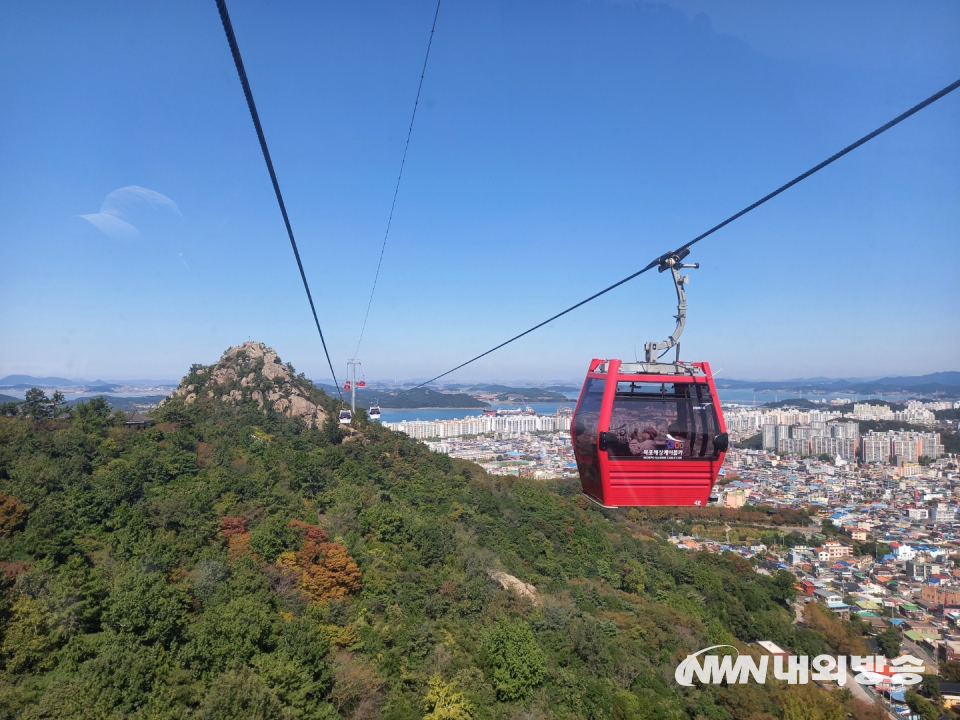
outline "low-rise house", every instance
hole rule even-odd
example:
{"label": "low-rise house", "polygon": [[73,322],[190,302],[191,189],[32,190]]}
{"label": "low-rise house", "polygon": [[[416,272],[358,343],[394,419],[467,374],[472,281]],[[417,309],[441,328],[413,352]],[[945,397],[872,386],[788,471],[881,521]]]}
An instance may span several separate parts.
{"label": "low-rise house", "polygon": [[819,588],[813,592],[814,599],[823,604],[842,603],[843,598],[834,591],[822,588]]}
{"label": "low-rise house", "polygon": [[949,662],[954,662],[960,660],[960,641],[948,640],[941,643],[938,648],[937,655],[939,661],[944,663]]}
{"label": "low-rise house", "polygon": [[939,684],[941,701],[946,708],[951,709],[960,705],[960,683],[953,682],[949,682],[941,680]]}

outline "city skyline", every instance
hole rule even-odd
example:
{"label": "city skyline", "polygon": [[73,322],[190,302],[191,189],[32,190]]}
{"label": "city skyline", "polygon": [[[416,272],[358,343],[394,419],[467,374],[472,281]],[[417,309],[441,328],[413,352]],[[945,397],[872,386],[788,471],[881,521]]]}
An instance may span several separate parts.
{"label": "city skyline", "polygon": [[[102,383],[118,385],[156,385],[165,386],[178,384],[182,378],[164,377],[145,378],[128,375],[113,376],[103,373],[94,373],[88,377],[39,376],[28,373],[11,373],[0,378],[0,386],[5,383],[23,385],[32,382],[41,383],[40,387],[66,387],[65,381],[79,386]],[[583,380],[582,376],[536,380],[526,378],[500,379],[476,379],[466,378],[455,381],[438,381],[431,385],[442,389],[489,385],[499,385],[507,387],[536,387],[556,385],[572,385],[579,389]],[[925,375],[884,375],[865,377],[828,377],[820,376],[804,378],[722,378],[726,382],[747,383],[800,383],[865,382],[895,378],[915,379],[960,372],[956,371],[940,371]],[[424,377],[402,378],[371,378],[365,379],[369,386],[380,386],[390,388],[400,388],[424,381]],[[318,385],[330,385],[333,379],[327,377],[314,377],[309,380]],[[843,389],[811,393],[817,395],[843,394]],[[879,395],[879,393],[869,393],[857,392],[856,395]],[[747,384],[738,390],[751,390]],[[903,394],[898,390],[892,390],[891,394]],[[773,390],[765,389],[758,392],[769,393]],[[340,376],[339,381],[344,383],[345,377]]]}
{"label": "city skyline", "polygon": [[[369,378],[433,377],[627,275],[709,227],[960,77],[960,7],[953,3],[788,6],[672,0],[665,2],[442,6],[380,281],[360,355]],[[153,8],[123,4],[14,6],[0,33],[0,87],[9,101],[0,139],[6,169],[0,196],[0,374],[179,379],[193,363],[214,363],[225,349],[251,337],[263,341],[310,378],[329,375],[214,5],[176,2]],[[954,93],[696,247],[682,357],[709,361],[722,377],[771,379],[916,375],[953,369],[960,354],[960,242],[960,94]],[[229,7],[339,379],[356,345],[389,208],[435,3],[330,6],[295,4],[271,9],[238,0]],[[581,378],[591,357],[626,357],[672,331],[675,302],[668,279],[652,272],[444,380],[473,383],[508,377],[538,381]],[[928,272],[909,260],[916,247]]]}

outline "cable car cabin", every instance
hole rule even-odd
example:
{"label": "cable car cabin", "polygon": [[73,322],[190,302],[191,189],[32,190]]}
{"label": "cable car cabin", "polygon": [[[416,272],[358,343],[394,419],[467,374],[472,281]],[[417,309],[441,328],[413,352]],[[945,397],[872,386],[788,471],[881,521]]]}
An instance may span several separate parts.
{"label": "cable car cabin", "polygon": [[381,410],[379,405],[372,405],[369,410],[369,418],[375,421],[379,421],[381,417]]}
{"label": "cable car cabin", "polygon": [[577,404],[572,423],[571,436],[584,494],[603,506],[706,505],[722,464],[728,441],[721,409],[708,363],[623,363],[619,360],[593,359]]}
{"label": "cable car cabin", "polygon": [[343,409],[339,413],[339,420],[340,424],[349,425],[352,419],[352,414],[350,410]]}

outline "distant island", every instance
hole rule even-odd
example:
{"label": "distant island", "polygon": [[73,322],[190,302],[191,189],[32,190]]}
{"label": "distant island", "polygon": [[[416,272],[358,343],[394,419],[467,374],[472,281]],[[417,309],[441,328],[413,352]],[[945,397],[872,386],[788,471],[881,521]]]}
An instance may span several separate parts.
{"label": "distant island", "polygon": [[387,395],[380,398],[379,404],[382,408],[401,409],[447,408],[483,408],[488,407],[488,403],[464,393],[443,393],[427,388],[420,388],[412,390],[404,391]]}
{"label": "distant island", "polygon": [[[429,408],[440,409],[475,409],[488,407],[489,403],[464,393],[447,393],[425,388],[407,390],[362,388],[356,390],[356,405],[366,407],[377,404],[382,408],[397,409],[425,409]],[[339,397],[337,389],[330,384],[316,384],[332,397]],[[344,399],[349,400],[352,392],[340,390]]]}
{"label": "distant island", "polygon": [[571,399],[554,389],[534,387],[522,388],[499,385],[479,385],[469,389],[482,399],[498,402],[565,402]]}
{"label": "distant island", "polygon": [[889,393],[949,397],[960,397],[960,372],[950,371],[919,376],[887,377],[870,380],[859,378],[846,379],[816,378],[805,378],[776,381],[760,381],[725,379],[716,381],[718,389],[750,389],[760,392],[795,392],[813,395],[822,394],[876,394]]}

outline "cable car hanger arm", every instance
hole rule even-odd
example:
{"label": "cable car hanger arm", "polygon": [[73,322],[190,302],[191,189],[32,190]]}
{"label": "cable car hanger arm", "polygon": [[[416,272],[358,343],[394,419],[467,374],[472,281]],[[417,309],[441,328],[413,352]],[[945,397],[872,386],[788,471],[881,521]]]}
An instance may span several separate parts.
{"label": "cable car hanger arm", "polygon": [[659,272],[663,272],[668,269],[671,271],[678,298],[678,311],[675,317],[677,324],[672,334],[664,341],[658,343],[654,342],[645,343],[646,363],[657,363],[660,351],[664,351],[676,346],[676,363],[679,363],[679,339],[684,329],[685,325],[687,306],[684,285],[689,281],[689,276],[681,276],[677,269],[689,268],[694,269],[699,268],[699,263],[685,264],[681,262],[691,251],[687,248],[681,248],[674,253],[670,253],[658,259]]}

